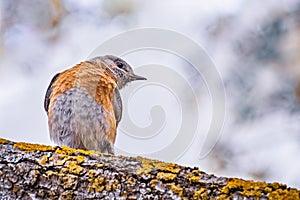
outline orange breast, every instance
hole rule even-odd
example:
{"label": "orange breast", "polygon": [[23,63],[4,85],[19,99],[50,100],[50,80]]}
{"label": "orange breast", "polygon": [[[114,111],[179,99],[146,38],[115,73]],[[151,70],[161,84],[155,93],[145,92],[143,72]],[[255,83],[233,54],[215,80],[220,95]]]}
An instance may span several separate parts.
{"label": "orange breast", "polygon": [[99,105],[102,105],[105,111],[106,119],[107,123],[110,125],[107,131],[108,140],[114,143],[116,135],[116,121],[113,108],[113,98],[114,90],[117,86],[115,78],[108,72],[100,66],[95,65],[89,62],[83,62],[61,73],[53,84],[52,87],[52,92],[50,96],[49,112],[49,116],[52,116],[52,111],[51,107],[55,104],[56,97],[62,94],[66,91],[70,89],[75,87],[79,87],[84,90],[91,96],[92,96]]}

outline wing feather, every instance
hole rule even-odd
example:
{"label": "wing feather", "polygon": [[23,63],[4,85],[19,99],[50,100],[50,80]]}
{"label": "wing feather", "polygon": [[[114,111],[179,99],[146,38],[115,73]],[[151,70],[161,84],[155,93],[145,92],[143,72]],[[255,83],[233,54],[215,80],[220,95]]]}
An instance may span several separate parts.
{"label": "wing feather", "polygon": [[44,108],[47,113],[48,113],[48,111],[50,100],[50,96],[52,92],[52,86],[53,84],[60,74],[61,73],[57,73],[52,79],[47,89],[44,100]]}
{"label": "wing feather", "polygon": [[119,88],[115,88],[114,91],[113,107],[116,120],[117,127],[122,117],[122,102],[119,90],[117,89]]}

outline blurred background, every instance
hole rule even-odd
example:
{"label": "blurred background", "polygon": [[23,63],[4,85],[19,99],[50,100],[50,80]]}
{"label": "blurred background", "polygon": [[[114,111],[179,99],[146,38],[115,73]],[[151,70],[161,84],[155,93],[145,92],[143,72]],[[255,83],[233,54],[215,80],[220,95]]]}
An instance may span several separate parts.
{"label": "blurred background", "polygon": [[[230,176],[267,181],[278,181],[300,189],[300,43],[300,0],[262,1],[256,0],[248,1],[228,0],[225,5],[222,0],[198,1],[156,1],[145,2],[134,0],[89,1],[53,0],[46,1],[38,0],[6,0],[0,2],[0,137],[18,141],[51,144],[48,134],[47,118],[43,106],[44,95],[50,81],[54,74],[86,59],[99,44],[119,33],[136,28],[153,27],[174,30],[187,36],[202,46],[212,58],[223,80],[226,94],[226,118],[221,136],[216,146],[208,156],[201,160],[196,156],[199,149],[195,141],[191,148],[177,163],[199,167],[201,170],[221,176]],[[192,82],[197,86],[197,79]]]}

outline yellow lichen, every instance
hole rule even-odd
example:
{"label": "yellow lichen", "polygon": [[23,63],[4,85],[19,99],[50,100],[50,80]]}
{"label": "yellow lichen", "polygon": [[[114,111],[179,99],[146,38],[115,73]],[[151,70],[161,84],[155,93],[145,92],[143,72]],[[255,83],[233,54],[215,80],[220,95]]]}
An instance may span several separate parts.
{"label": "yellow lichen", "polygon": [[135,182],[134,182],[132,177],[129,177],[126,182],[126,183],[131,185],[132,186],[136,185],[135,184]]}
{"label": "yellow lichen", "polygon": [[200,181],[200,176],[196,175],[189,173],[191,174],[187,174],[187,178],[190,182],[191,183],[199,183]]}
{"label": "yellow lichen", "polygon": [[137,170],[137,174],[142,174],[142,173],[146,174],[150,172],[151,170],[155,169],[166,172],[170,172],[175,174],[179,172],[180,171],[180,167],[176,164],[170,163],[165,163],[157,160],[153,160],[145,158],[139,157],[139,155],[136,159],[142,163],[142,168],[141,168]]}
{"label": "yellow lichen", "polygon": [[91,192],[102,192],[104,190],[105,186],[105,179],[102,177],[97,177],[93,179],[89,179],[91,183],[88,187],[88,190]]}
{"label": "yellow lichen", "polygon": [[[262,182],[258,182],[254,183],[253,181],[245,181],[241,179],[233,178],[231,178],[226,185],[222,190],[223,193],[227,194],[231,193],[229,192],[236,189],[242,188],[241,192],[240,192],[241,194],[246,196],[247,197],[257,197],[261,195],[261,190],[258,189],[260,188],[264,188],[268,185],[267,184]],[[254,188],[254,187],[259,187],[255,189]]]}
{"label": "yellow lichen", "polygon": [[62,177],[63,183],[62,185],[64,189],[71,189],[76,187],[77,183],[77,177],[74,175],[67,174],[67,175]]}
{"label": "yellow lichen", "polygon": [[119,182],[116,178],[115,180],[114,180],[110,182],[105,185],[105,189],[108,191],[112,191],[116,189],[117,189]]}
{"label": "yellow lichen", "polygon": [[150,185],[153,189],[157,184],[161,181],[159,181],[156,179],[152,179],[150,182]]}
{"label": "yellow lichen", "polygon": [[9,142],[8,140],[1,138],[0,139],[0,144],[5,144]]}
{"label": "yellow lichen", "polygon": [[90,179],[88,180],[90,181],[94,179],[96,174],[95,170],[92,169],[88,171]]}
{"label": "yellow lichen", "polygon": [[77,152],[82,154],[85,155],[97,154],[101,154],[103,153],[92,150],[86,150],[78,149]]}
{"label": "yellow lichen", "polygon": [[166,185],[171,189],[173,193],[181,197],[183,193],[183,188],[179,186],[174,184],[175,183],[171,183]]}
{"label": "yellow lichen", "polygon": [[193,196],[193,199],[208,199],[207,192],[206,194],[207,189],[205,188],[200,188],[197,192],[196,190]]}
{"label": "yellow lichen", "polygon": [[227,194],[229,194],[232,190],[236,189],[240,190],[240,194],[245,196],[246,197],[259,197],[263,194],[269,194],[269,199],[299,199],[299,192],[295,189],[281,189],[282,186],[282,188],[286,188],[286,186],[282,184],[276,183],[266,184],[268,183],[262,182],[246,181],[241,179],[233,178],[229,178],[228,182],[224,188],[222,189],[222,193]]}
{"label": "yellow lichen", "polygon": [[48,156],[44,155],[41,159],[40,162],[41,165],[43,165],[47,163],[48,161]]}
{"label": "yellow lichen", "polygon": [[53,147],[45,145],[35,144],[26,143],[22,142],[19,142],[14,144],[14,147],[26,152],[43,151],[52,151],[54,150]]}
{"label": "yellow lichen", "polygon": [[158,173],[157,174],[157,179],[158,179],[166,181],[173,181],[176,177],[178,175],[171,173],[160,172]]}
{"label": "yellow lichen", "polygon": [[19,192],[20,188],[19,186],[15,185],[13,187],[13,191],[15,194]]}
{"label": "yellow lichen", "polygon": [[78,175],[83,171],[83,168],[81,166],[80,167],[76,161],[71,161],[68,165],[68,169],[69,173],[70,173]]}
{"label": "yellow lichen", "polygon": [[174,173],[179,173],[180,169],[180,168],[177,164],[169,163],[160,162],[156,164],[156,168],[162,171],[164,171]]}
{"label": "yellow lichen", "polygon": [[80,164],[84,162],[85,161],[85,157],[83,156],[70,156],[61,154],[57,157],[59,158],[55,160],[55,165],[61,166],[65,164],[68,161],[74,161],[78,164]]}
{"label": "yellow lichen", "polygon": [[64,146],[60,147],[62,148],[57,148],[55,152],[57,154],[67,155],[71,155],[75,153],[76,151],[76,149],[71,148]]}
{"label": "yellow lichen", "polygon": [[68,200],[72,200],[73,198],[73,191],[71,191],[67,190],[67,191],[62,192],[60,196],[61,196],[60,199]]}
{"label": "yellow lichen", "polygon": [[159,163],[159,161],[149,159],[140,157],[139,155],[136,159],[142,163],[142,168],[141,168],[137,170],[137,174],[144,174],[142,173],[146,174],[148,173],[153,169],[154,169],[157,163]]}
{"label": "yellow lichen", "polygon": [[193,168],[192,173],[197,174],[200,176],[201,172],[199,169],[194,169]]}
{"label": "yellow lichen", "polygon": [[85,157],[83,156],[75,156],[76,161],[79,163],[79,164],[84,162],[85,161]]}
{"label": "yellow lichen", "polygon": [[60,166],[64,165],[67,160],[65,158],[61,158],[57,160],[55,160],[55,165]]}
{"label": "yellow lichen", "polygon": [[271,200],[278,200],[282,199],[287,200],[298,200],[300,199],[299,195],[299,191],[298,191],[295,189],[288,189],[290,190],[284,189],[286,190],[280,189],[278,189],[270,193],[269,198]]}
{"label": "yellow lichen", "polygon": [[45,174],[49,177],[53,175],[58,175],[58,173],[54,171],[50,170],[46,171]]}
{"label": "yellow lichen", "polygon": [[95,168],[101,168],[105,165],[102,163],[98,164],[97,165],[96,163]]}

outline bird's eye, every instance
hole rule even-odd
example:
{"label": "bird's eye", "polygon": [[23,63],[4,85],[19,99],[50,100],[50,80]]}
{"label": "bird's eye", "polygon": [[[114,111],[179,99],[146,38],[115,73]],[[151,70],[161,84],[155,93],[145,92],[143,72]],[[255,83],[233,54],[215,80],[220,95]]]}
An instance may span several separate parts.
{"label": "bird's eye", "polygon": [[118,68],[124,69],[124,65],[120,62],[117,62],[116,64]]}

